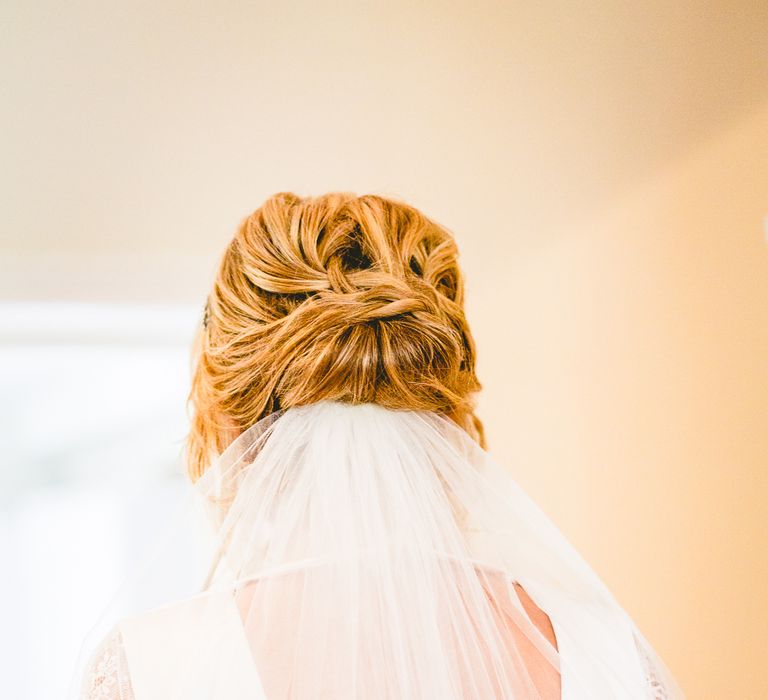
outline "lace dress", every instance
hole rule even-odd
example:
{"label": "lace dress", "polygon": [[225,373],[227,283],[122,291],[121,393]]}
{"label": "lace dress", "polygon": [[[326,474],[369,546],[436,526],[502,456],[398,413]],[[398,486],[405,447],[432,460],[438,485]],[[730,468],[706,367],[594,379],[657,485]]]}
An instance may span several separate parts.
{"label": "lace dress", "polygon": [[[126,657],[120,632],[116,629],[104,640],[94,655],[87,671],[83,686],[82,700],[135,700],[132,688]],[[668,695],[651,660],[638,643],[638,649],[645,673],[647,683],[649,700],[668,700]]]}
{"label": "lace dress", "polygon": [[104,640],[92,659],[84,679],[82,694],[83,700],[135,700],[132,688],[121,635],[119,631],[115,630]]}

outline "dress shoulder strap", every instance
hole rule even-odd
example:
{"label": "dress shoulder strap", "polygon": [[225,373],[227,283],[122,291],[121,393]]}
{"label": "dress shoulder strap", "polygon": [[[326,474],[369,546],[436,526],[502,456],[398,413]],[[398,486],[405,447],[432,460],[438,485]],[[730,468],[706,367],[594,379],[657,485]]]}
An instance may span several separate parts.
{"label": "dress shoulder strap", "polygon": [[128,667],[136,700],[208,700],[215,697],[231,700],[267,700],[245,635],[242,622],[232,594],[227,592],[216,592],[201,595],[123,620],[120,625]]}

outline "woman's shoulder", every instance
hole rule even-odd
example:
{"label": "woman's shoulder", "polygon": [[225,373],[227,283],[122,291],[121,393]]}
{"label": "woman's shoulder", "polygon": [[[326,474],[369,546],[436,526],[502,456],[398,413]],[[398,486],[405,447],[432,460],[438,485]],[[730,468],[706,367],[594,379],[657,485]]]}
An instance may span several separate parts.
{"label": "woman's shoulder", "polygon": [[[232,595],[205,593],[175,600],[134,615],[123,617],[101,640],[88,661],[82,683],[80,697],[84,700],[134,700],[133,684],[128,661],[129,656],[134,657],[136,667],[142,663],[135,653],[137,649],[149,649],[151,654],[157,654],[167,647],[169,640],[184,638],[190,631],[189,627],[206,618],[206,610],[210,612],[216,607],[218,617],[226,608],[223,604]],[[126,650],[130,646],[131,654]]]}
{"label": "woman's shoulder", "polygon": [[[178,696],[190,700],[201,700],[213,697],[225,697],[232,700],[265,698],[247,639],[233,589],[206,592],[172,602],[121,620],[116,631],[105,644],[112,649],[111,655],[98,661],[107,672],[111,663],[117,666],[116,672],[104,673],[112,687],[118,686],[116,679],[142,699],[160,700]],[[118,693],[85,695],[84,700],[135,700],[121,688]]]}

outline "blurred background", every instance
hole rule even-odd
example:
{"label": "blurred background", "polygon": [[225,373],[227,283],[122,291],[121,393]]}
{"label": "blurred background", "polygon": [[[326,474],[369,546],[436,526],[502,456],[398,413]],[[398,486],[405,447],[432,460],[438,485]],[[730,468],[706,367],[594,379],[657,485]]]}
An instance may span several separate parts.
{"label": "blurred background", "polygon": [[373,192],[405,199],[455,232],[468,280],[468,313],[479,347],[480,409],[493,451],[594,566],[670,667],[691,699],[768,697],[764,660],[768,645],[768,528],[764,514],[768,487],[768,3],[751,1],[441,2],[69,2],[5,0],[0,25],[1,144],[0,313],[0,550],[3,554],[0,648],[2,695],[19,700],[63,697],[81,639],[167,511],[187,492],[181,460],[189,370],[188,347],[220,254],[240,221],[272,193]]}

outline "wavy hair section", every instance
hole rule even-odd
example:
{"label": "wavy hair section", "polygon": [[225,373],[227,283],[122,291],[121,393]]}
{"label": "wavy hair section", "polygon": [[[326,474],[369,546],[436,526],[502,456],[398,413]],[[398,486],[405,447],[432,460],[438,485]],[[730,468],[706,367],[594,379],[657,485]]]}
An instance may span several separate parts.
{"label": "wavy hair section", "polygon": [[304,198],[287,192],[275,194],[242,222],[223,255],[194,345],[192,387],[188,399],[194,413],[186,447],[189,476],[197,481],[213,458],[224,450],[239,433],[276,410],[328,400],[352,403],[375,403],[388,408],[435,411],[452,419],[485,447],[483,425],[474,412],[474,394],[482,388],[475,371],[475,347],[465,315],[463,278],[458,263],[458,249],[450,232],[405,203],[375,195],[336,193]]}

